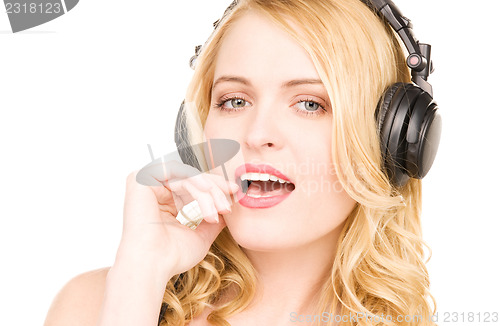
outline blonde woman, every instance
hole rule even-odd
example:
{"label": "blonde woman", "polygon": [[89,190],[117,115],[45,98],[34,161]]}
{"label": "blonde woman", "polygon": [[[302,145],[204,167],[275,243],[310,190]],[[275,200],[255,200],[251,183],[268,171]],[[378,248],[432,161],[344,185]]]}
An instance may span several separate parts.
{"label": "blonde woman", "polygon": [[[196,110],[204,129],[190,128],[190,139],[230,139],[238,142],[245,161],[243,165],[230,161],[225,165],[230,181],[218,174],[200,174],[180,182],[178,187],[170,187],[164,175],[152,176],[166,186],[145,186],[137,182],[137,172],[131,173],[127,180],[122,239],[113,266],[79,275],[67,284],[55,299],[47,317],[46,326],[71,325],[191,325],[432,325],[433,306],[421,234],[421,180],[402,178],[385,167],[377,110],[381,96],[388,87],[397,82],[411,82],[404,49],[392,29],[370,6],[358,0],[242,0],[231,5],[196,59],[196,69],[186,97],[186,106]],[[178,199],[185,203],[198,200],[204,220],[194,231],[176,221]],[[230,206],[231,195],[238,201]],[[175,167],[169,175],[176,178]]]}

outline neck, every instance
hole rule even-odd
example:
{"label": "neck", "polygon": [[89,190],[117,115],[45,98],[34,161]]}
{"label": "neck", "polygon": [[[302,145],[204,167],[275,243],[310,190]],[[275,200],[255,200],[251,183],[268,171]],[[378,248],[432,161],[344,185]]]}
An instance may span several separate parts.
{"label": "neck", "polygon": [[318,300],[323,285],[330,275],[336,251],[336,246],[342,225],[330,233],[312,243],[298,247],[274,251],[254,251],[243,248],[257,272],[258,281],[256,294],[248,309],[261,312],[266,310],[275,314],[280,313],[289,317],[291,313],[304,314],[315,314],[314,307]]}

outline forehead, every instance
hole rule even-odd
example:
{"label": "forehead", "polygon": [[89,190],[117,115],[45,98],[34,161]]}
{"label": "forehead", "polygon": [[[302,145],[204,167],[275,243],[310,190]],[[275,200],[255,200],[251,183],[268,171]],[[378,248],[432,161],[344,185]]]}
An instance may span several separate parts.
{"label": "forehead", "polygon": [[217,56],[214,80],[223,75],[237,73],[257,82],[265,84],[276,83],[295,78],[319,78],[315,67],[309,55],[302,46],[285,31],[262,14],[256,11],[248,11],[233,23],[224,37]]}

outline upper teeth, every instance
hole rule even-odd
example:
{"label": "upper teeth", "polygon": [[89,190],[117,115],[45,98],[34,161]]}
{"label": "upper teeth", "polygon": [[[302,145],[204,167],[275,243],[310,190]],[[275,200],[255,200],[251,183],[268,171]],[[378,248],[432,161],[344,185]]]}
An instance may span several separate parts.
{"label": "upper teeth", "polygon": [[265,173],[245,173],[240,176],[240,177],[242,181],[246,180],[257,181],[278,181],[281,183],[285,183],[285,182],[289,183],[289,181],[284,180],[273,175]]}

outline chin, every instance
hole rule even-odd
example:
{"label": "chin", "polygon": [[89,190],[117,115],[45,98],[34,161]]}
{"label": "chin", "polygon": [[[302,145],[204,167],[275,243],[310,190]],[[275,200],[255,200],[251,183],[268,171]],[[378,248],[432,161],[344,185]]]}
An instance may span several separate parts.
{"label": "chin", "polygon": [[259,221],[259,217],[246,217],[240,216],[236,217],[233,213],[231,217],[224,217],[229,231],[237,244],[244,248],[249,250],[266,251],[282,248],[286,246],[287,234],[283,229],[282,223],[277,223],[276,221],[262,220]]}

